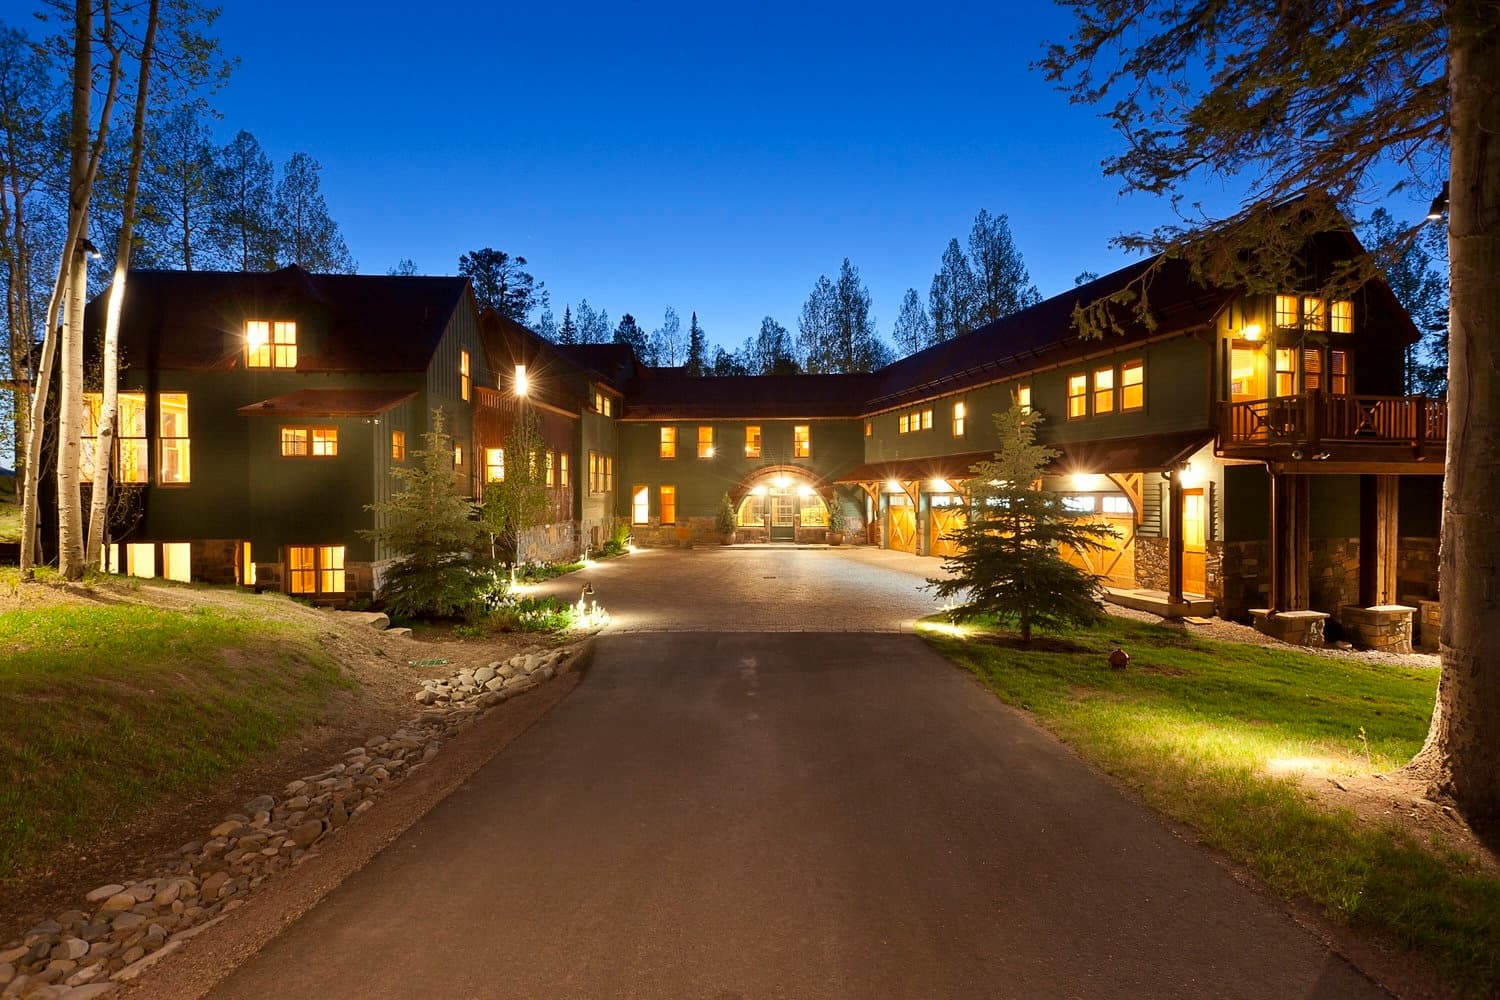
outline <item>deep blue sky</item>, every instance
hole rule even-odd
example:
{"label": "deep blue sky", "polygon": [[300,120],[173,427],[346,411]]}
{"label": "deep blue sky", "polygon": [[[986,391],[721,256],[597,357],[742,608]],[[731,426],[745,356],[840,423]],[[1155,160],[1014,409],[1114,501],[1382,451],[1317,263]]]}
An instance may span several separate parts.
{"label": "deep blue sky", "polygon": [[905,288],[916,287],[923,299],[948,238],[965,236],[979,208],[1006,214],[1034,279],[1045,295],[1063,291],[1081,269],[1105,272],[1127,260],[1107,243],[1118,232],[1167,221],[1167,203],[1137,196],[1121,199],[1098,165],[1120,143],[1093,109],[1073,106],[1030,67],[1047,40],[1066,37],[1069,20],[1049,4],[848,5],[607,5],[367,2],[359,5],[261,1],[228,3],[217,28],[225,50],[242,62],[218,98],[220,142],[242,127],[252,130],[278,165],[301,149],[319,159],[327,202],[363,272],[380,273],[409,256],[423,273],[454,273],[459,253],[485,245],[524,255],[551,292],[556,314],[583,297],[616,320],[628,310],[650,331],[670,303],[686,319],[695,309],[711,340],[735,347],[769,313],[795,333],[798,312],[816,278],[851,257],[871,290],[879,331],[887,340]]}

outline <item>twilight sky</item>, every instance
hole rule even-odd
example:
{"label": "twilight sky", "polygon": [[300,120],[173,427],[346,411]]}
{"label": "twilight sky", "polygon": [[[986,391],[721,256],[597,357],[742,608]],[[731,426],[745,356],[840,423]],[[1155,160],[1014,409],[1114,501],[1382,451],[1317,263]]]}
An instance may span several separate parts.
{"label": "twilight sky", "polygon": [[853,4],[510,4],[368,0],[358,5],[234,0],[217,25],[226,52],[242,59],[228,87],[217,96],[219,142],[248,127],[279,166],[293,150],[306,150],[323,164],[323,191],[362,272],[380,273],[409,256],[423,273],[454,273],[458,254],[485,245],[523,255],[551,293],[556,314],[583,297],[616,321],[629,310],[649,332],[670,303],[686,321],[695,309],[711,340],[735,347],[770,313],[791,330],[815,279],[851,257],[871,291],[878,330],[886,340],[908,285],[925,295],[947,239],[965,236],[979,208],[1006,214],[1036,284],[1048,295],[1067,289],[1080,270],[1108,271],[1127,259],[1107,246],[1110,236],[1166,220],[1167,203],[1137,196],[1122,200],[1098,164],[1119,142],[1091,108],[1073,107],[1031,67],[1046,40],[1066,37],[1070,22],[1047,3]]}

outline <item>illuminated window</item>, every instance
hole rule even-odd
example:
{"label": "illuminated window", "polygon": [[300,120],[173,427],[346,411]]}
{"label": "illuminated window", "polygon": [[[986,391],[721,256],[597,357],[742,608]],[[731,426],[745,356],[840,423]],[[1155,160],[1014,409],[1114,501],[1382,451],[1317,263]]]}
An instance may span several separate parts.
{"label": "illuminated window", "polygon": [[297,363],[296,322],[279,321],[273,322],[253,320],[246,322],[246,367],[289,369],[295,368]]}
{"label": "illuminated window", "polygon": [[1278,348],[1276,352],[1276,395],[1287,396],[1296,394],[1295,379],[1295,350]]}
{"label": "illuminated window", "polygon": [[1022,413],[1028,414],[1032,412],[1032,400],[1031,387],[1027,384],[1021,384],[1017,389],[1016,399]]}
{"label": "illuminated window", "polygon": [[[115,459],[113,477],[117,483],[142,485],[149,481],[148,441],[146,435],[146,395],[142,393],[117,393],[117,427]],[[84,419],[80,451],[80,475],[83,482],[93,482],[95,468],[95,450],[102,410],[102,394],[84,393]],[[182,398],[185,411],[185,396],[173,394]]]}
{"label": "illuminated window", "polygon": [[485,453],[485,483],[499,483],[505,479],[505,453],[503,448],[486,448]]}
{"label": "illuminated window", "polygon": [[1302,317],[1304,330],[1324,331],[1327,327],[1324,299],[1315,297],[1303,297],[1302,302],[1303,313]]}
{"label": "illuminated window", "polygon": [[546,487],[553,487],[555,484],[555,452],[548,449],[545,453],[545,475],[544,482]]}
{"label": "illuminated window", "polygon": [[612,456],[604,456],[604,491],[609,492],[613,491],[614,485],[613,460]]}
{"label": "illuminated window", "polygon": [[256,569],[252,554],[252,544],[247,541],[242,543],[242,556],[239,568],[239,586],[254,586],[256,582]]}
{"label": "illuminated window", "polygon": [[909,424],[910,418],[908,414],[904,413],[899,416],[898,423],[898,433],[905,434],[909,432]]}
{"label": "illuminated window", "polygon": [[1323,360],[1321,350],[1316,348],[1306,348],[1302,350],[1303,373],[1303,391],[1310,391],[1324,388],[1323,381]]}
{"label": "illuminated window", "polygon": [[1096,497],[1090,495],[1062,496],[1062,506],[1065,511],[1076,514],[1094,512],[1096,508]]}
{"label": "illuminated window", "polygon": [[1144,360],[1134,360],[1124,364],[1121,369],[1121,411],[1142,410],[1144,403]]}
{"label": "illuminated window", "polygon": [[1101,497],[1101,510],[1103,514],[1118,515],[1132,515],[1134,510],[1129,498],[1121,494],[1109,494]]}
{"label": "illuminated window", "polygon": [[529,378],[527,372],[527,366],[524,364],[517,364],[514,368],[514,382],[513,380],[514,391],[517,396],[527,396],[529,393]]}
{"label": "illuminated window", "polygon": [[699,426],[697,433],[697,457],[701,459],[713,458],[714,453],[714,442],[713,428],[709,426]]}
{"label": "illuminated window", "polygon": [[600,463],[598,453],[591,451],[588,454],[588,491],[592,494],[601,492],[600,487],[599,467]]}
{"label": "illuminated window", "polygon": [[793,456],[797,458],[807,458],[811,456],[810,425],[794,425]]}
{"label": "illuminated window", "polygon": [[1299,325],[1298,312],[1298,296],[1282,294],[1277,294],[1275,302],[1275,319],[1277,327],[1286,328],[1294,328]]}
{"label": "illuminated window", "polygon": [[191,482],[190,446],[188,416],[188,398],[186,393],[163,393],[158,396],[159,420],[159,482],[163,485],[179,485]]}
{"label": "illuminated window", "polygon": [[338,428],[311,428],[311,443],[312,455],[318,457],[336,457],[338,453]]}
{"label": "illuminated window", "polygon": [[404,431],[392,431],[391,438],[391,456],[393,460],[400,461],[404,461],[406,457],[406,444]]}
{"label": "illuminated window", "polygon": [[922,430],[928,430],[933,428],[933,411],[930,407],[921,411]]}
{"label": "illuminated window", "polygon": [[191,581],[191,544],[186,542],[166,543],[161,544],[162,560],[161,575],[164,579],[187,583]]}
{"label": "illuminated window", "polygon": [[1113,367],[1097,368],[1093,374],[1093,410],[1096,415],[1114,411],[1115,395],[1115,372]]}
{"label": "illuminated window", "polygon": [[828,519],[828,513],[823,501],[815,492],[801,498],[799,514],[799,524],[804,527],[827,527]]}
{"label": "illuminated window", "polygon": [[612,401],[609,396],[600,391],[596,390],[594,393],[594,409],[599,413],[605,416],[612,416]]}
{"label": "illuminated window", "polygon": [[281,427],[280,432],[280,452],[283,457],[306,457],[309,453],[308,445],[309,431],[305,428],[299,428]]}
{"label": "illuminated window", "polygon": [[1067,413],[1068,419],[1084,418],[1087,414],[1087,375],[1083,373],[1076,373],[1068,377],[1068,390]]}
{"label": "illuminated window", "polygon": [[632,524],[645,525],[649,523],[649,486],[645,484],[635,484],[632,489]]}
{"label": "illuminated window", "polygon": [[1349,381],[1348,352],[1344,350],[1330,350],[1329,385],[1331,393],[1338,395],[1347,395],[1349,391]]}
{"label": "illuminated window", "polygon": [[676,455],[677,433],[677,427],[662,427],[659,431],[659,458],[664,459],[675,459]]}
{"label": "illuminated window", "polygon": [[965,436],[966,413],[966,407],[963,401],[953,403],[953,437],[958,438]]}
{"label": "illuminated window", "polygon": [[1331,332],[1338,334],[1347,334],[1352,333],[1352,302],[1348,300],[1337,300],[1331,303]]}
{"label": "illuminated window", "polygon": [[764,524],[765,512],[765,496],[752,493],[743,500],[738,512],[737,525],[743,527],[759,527]]}
{"label": "illuminated window", "polygon": [[661,485],[660,490],[661,524],[675,524],[676,494],[674,485]]}
{"label": "illuminated window", "polygon": [[746,426],[745,435],[745,457],[757,459],[762,457],[762,440],[760,427],[755,425]]}
{"label": "illuminated window", "polygon": [[589,455],[589,491],[594,494],[609,492],[613,490],[613,461],[611,456],[607,456],[591,451]]}
{"label": "illuminated window", "polygon": [[345,546],[288,546],[287,553],[289,591],[294,594],[332,594],[343,593],[346,589],[345,566]]}
{"label": "illuminated window", "polygon": [[461,467],[463,463],[463,449],[461,444],[455,444],[453,450],[455,468]]}
{"label": "illuminated window", "polygon": [[565,488],[570,486],[569,463],[569,456],[565,453],[559,455],[559,485]]}
{"label": "illuminated window", "polygon": [[873,422],[868,420],[864,422],[864,436],[868,438],[873,435]]}
{"label": "illuminated window", "polygon": [[460,389],[460,398],[466,401],[470,399],[471,385],[471,359],[469,350],[461,350],[459,359]]}
{"label": "illuminated window", "polygon": [[126,574],[133,576],[147,578],[156,577],[156,560],[155,545],[151,543],[130,543],[125,546],[126,552]]}

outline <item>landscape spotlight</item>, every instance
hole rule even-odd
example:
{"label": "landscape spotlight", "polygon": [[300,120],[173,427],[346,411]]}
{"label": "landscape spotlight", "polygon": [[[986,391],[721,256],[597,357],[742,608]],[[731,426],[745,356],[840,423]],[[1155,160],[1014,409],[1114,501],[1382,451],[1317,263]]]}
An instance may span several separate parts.
{"label": "landscape spotlight", "polygon": [[1436,221],[1441,219],[1448,208],[1449,198],[1449,181],[1444,181],[1440,193],[1433,199],[1425,219],[1431,221]]}

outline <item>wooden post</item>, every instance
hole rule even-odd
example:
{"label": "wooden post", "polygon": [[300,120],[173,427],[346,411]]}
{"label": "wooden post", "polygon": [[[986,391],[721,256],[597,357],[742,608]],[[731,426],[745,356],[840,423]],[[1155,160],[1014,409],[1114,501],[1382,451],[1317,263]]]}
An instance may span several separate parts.
{"label": "wooden post", "polygon": [[1271,472],[1271,481],[1270,606],[1273,611],[1306,610],[1308,601],[1309,529],[1309,493],[1305,476],[1277,472]]}
{"label": "wooden post", "polygon": [[1360,475],[1359,603],[1365,607],[1397,603],[1396,582],[1399,495],[1397,477],[1388,475]]}
{"label": "wooden post", "polygon": [[1184,542],[1182,526],[1183,492],[1180,470],[1173,470],[1169,475],[1169,495],[1168,512],[1169,570],[1168,601],[1172,604],[1184,604],[1183,587]]}

